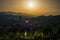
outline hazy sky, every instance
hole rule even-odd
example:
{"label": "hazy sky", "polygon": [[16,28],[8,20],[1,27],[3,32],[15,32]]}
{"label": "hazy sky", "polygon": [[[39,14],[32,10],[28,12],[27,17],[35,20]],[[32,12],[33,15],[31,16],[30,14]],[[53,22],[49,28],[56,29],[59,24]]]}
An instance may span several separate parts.
{"label": "hazy sky", "polygon": [[[27,13],[35,15],[52,15],[50,14],[55,15],[60,14],[60,0],[0,0],[0,11],[7,11],[20,12]],[[32,7],[31,5],[32,3]],[[29,5],[29,3],[30,3],[30,4]]]}

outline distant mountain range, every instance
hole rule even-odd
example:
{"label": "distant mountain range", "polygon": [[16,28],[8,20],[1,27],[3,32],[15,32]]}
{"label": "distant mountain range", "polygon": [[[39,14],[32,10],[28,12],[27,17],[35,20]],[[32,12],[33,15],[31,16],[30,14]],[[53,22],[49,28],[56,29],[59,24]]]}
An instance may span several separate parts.
{"label": "distant mountain range", "polygon": [[4,14],[8,14],[18,16],[24,16],[33,17],[35,15],[25,13],[21,13],[11,12],[0,12],[0,14],[3,13]]}
{"label": "distant mountain range", "polygon": [[33,15],[29,14],[21,13],[9,12],[0,12],[0,26],[4,25],[2,26],[7,25],[16,25],[17,24],[23,27],[29,27],[33,26],[33,27],[37,26],[38,27],[45,26],[51,24],[56,24],[60,25],[60,15],[53,16],[51,15],[47,16],[43,16],[33,17]]}

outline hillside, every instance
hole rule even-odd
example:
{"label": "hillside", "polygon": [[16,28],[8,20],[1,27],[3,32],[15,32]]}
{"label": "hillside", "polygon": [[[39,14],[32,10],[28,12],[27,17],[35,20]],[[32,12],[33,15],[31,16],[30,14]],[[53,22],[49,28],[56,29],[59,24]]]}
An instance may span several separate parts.
{"label": "hillside", "polygon": [[[20,39],[23,40],[24,39],[24,40],[27,39],[25,38],[25,33],[28,35],[27,37],[34,37],[33,40],[42,40],[42,38],[43,38],[44,40],[49,40],[49,39],[55,40],[55,39],[58,40],[60,36],[57,36],[60,35],[60,15],[52,16],[52,15],[49,15],[49,16],[37,16],[37,17],[28,16],[28,14],[26,15],[26,14],[23,14],[21,13],[21,16],[20,13],[18,14],[18,13],[14,13],[14,12],[0,12],[0,38],[1,40],[5,40],[6,39],[6,40],[10,40],[11,39],[11,40],[15,40],[16,39],[16,40],[20,40]],[[22,35],[21,33],[23,33]],[[34,34],[32,35],[32,34]],[[16,37],[16,36],[18,36]],[[21,36],[23,36],[21,37]],[[7,37],[9,37],[7,38]],[[41,38],[41,37],[43,37]],[[50,38],[50,37],[52,37]],[[9,38],[11,38],[9,39]],[[21,34],[21,35],[20,34]],[[44,35],[44,36],[43,36]],[[13,38],[12,38],[13,37]],[[22,38],[23,37],[23,38]],[[17,39],[16,38],[17,38]]]}

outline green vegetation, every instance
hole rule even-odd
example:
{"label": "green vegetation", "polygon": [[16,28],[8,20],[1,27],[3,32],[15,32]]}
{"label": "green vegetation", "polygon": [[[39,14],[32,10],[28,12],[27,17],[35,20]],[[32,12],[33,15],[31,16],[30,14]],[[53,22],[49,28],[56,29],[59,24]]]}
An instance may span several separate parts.
{"label": "green vegetation", "polygon": [[[0,14],[0,40],[60,40],[60,15],[54,16],[45,16],[31,17],[33,18],[22,16],[14,16],[9,14],[5,14],[4,12]],[[5,15],[5,16],[4,17],[4,15]]]}
{"label": "green vegetation", "polygon": [[[32,29],[32,28],[27,28],[26,31],[23,28],[20,28],[20,31],[19,28],[16,28],[17,29],[13,28],[13,31],[11,26],[9,26],[9,29],[6,28],[6,29],[4,29],[4,32],[2,32],[0,33],[0,40],[54,40],[55,38],[56,40],[60,40],[60,27],[59,26],[53,26],[53,27],[50,25],[50,26],[46,26],[46,28],[37,27],[36,29],[35,28]],[[29,29],[29,31],[27,29]],[[23,32],[22,30],[24,30]],[[41,29],[43,29],[41,30]],[[51,26],[51,27],[50,26]],[[15,31],[16,30],[16,31]]]}

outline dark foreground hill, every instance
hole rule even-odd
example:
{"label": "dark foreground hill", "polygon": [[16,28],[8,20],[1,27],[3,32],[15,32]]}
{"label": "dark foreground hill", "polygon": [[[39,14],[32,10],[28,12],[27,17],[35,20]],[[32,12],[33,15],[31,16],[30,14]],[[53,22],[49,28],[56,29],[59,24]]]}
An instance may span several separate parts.
{"label": "dark foreground hill", "polygon": [[[27,27],[27,23],[29,26],[37,25],[44,26],[50,24],[60,24],[60,15],[52,16],[53,15],[49,16],[41,16],[35,17],[31,17],[25,14],[25,16],[23,13],[17,14],[19,13],[9,12],[0,12],[0,26],[3,25],[8,25],[15,24],[19,24],[20,25],[25,27],[25,23]],[[28,22],[29,23],[26,22],[27,20]],[[20,16],[20,14],[21,14],[21,15]],[[22,24],[23,24],[24,25],[22,25]]]}
{"label": "dark foreground hill", "polygon": [[[23,40],[24,39],[25,40],[26,39],[26,40],[29,39],[29,38],[25,38],[26,35],[28,35],[28,37],[32,37],[32,39],[30,38],[31,40],[50,40],[51,39],[51,40],[55,40],[56,39],[56,40],[60,40],[59,38],[60,38],[60,15],[52,16],[51,14],[50,16],[38,16],[38,17],[32,17],[32,16],[30,16],[29,14],[26,15],[27,14],[19,13],[19,14],[13,12],[0,12],[0,38],[1,40]],[[23,33],[22,35],[21,33]],[[32,34],[34,34],[33,36]],[[18,36],[16,37],[16,36]],[[54,39],[54,38],[56,38]],[[21,34],[21,35],[20,34]],[[39,35],[39,36],[38,35]],[[22,36],[22,37],[21,37]],[[34,37],[34,38],[33,38]]]}

